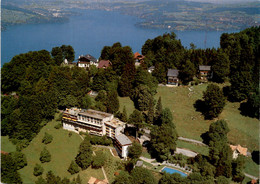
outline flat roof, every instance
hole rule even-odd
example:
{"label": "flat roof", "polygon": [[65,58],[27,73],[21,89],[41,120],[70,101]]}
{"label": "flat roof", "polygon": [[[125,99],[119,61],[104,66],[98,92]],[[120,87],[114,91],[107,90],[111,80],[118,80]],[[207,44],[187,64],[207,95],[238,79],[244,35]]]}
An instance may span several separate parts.
{"label": "flat roof", "polygon": [[132,144],[131,140],[126,136],[123,134],[119,134],[121,135],[117,135],[114,137],[118,140],[121,145],[123,145]]}
{"label": "flat roof", "polygon": [[107,124],[114,127],[123,126],[125,123],[116,118],[114,118],[110,121],[105,122],[105,124]]}
{"label": "flat roof", "polygon": [[81,115],[82,115],[95,118],[100,119],[101,119],[101,120],[105,118],[113,116],[111,115],[113,114],[103,112],[90,109],[86,110],[85,110],[79,113]]}

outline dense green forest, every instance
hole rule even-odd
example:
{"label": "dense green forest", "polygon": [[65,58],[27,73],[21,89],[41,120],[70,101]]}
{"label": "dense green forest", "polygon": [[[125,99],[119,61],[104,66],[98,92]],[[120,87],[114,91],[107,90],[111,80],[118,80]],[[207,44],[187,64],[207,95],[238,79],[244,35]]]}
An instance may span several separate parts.
{"label": "dense green forest", "polygon": [[[230,101],[242,102],[240,109],[242,114],[255,118],[259,118],[259,97],[260,27],[253,27],[237,33],[223,34],[220,39],[221,48],[204,49],[196,49],[192,43],[189,49],[184,48],[173,32],[146,41],[142,48],[142,53],[146,57],[141,66],[136,68],[132,50],[129,46],[123,46],[118,42],[110,46],[106,46],[102,49],[100,59],[109,59],[112,63],[112,67],[105,69],[98,69],[92,65],[89,69],[68,66],[61,64],[65,58],[72,62],[75,58],[73,47],[65,45],[53,48],[51,53],[45,50],[30,52],[15,56],[9,63],[5,63],[1,69],[2,75],[1,113],[2,117],[2,135],[8,135],[12,142],[17,145],[17,151],[25,148],[47,122],[53,118],[55,113],[59,110],[75,106],[83,108],[90,108],[113,113],[122,120],[135,126],[135,137],[143,134],[141,128],[147,126],[153,127],[151,133],[151,143],[150,152],[160,161],[172,159],[168,156],[175,152],[176,147],[177,133],[170,110],[162,107],[160,99],[156,103],[154,96],[157,90],[158,83],[167,83],[166,73],[169,68],[179,69],[181,85],[196,84],[201,81],[197,78],[199,65],[212,65],[214,83],[231,83],[222,90],[216,86],[209,86],[204,95],[204,103],[208,106],[205,118],[216,118],[225,105],[226,98]],[[204,176],[217,177],[224,176],[228,178],[233,177],[233,181],[241,181],[244,177],[241,173],[241,163],[233,163],[226,147],[228,128],[223,120],[219,123],[211,124],[208,135],[210,139],[209,143],[211,156],[203,158],[199,156],[189,162],[197,165],[197,170]],[[127,118],[126,111],[119,112],[118,95],[124,97],[129,96],[134,103],[136,110]],[[87,94],[91,90],[99,91],[98,96],[94,99]],[[195,180],[204,181],[213,179],[191,175]],[[146,69],[151,66],[156,66],[151,75]],[[223,131],[219,132],[215,131],[220,123]],[[20,181],[15,170],[13,179]],[[166,174],[160,183],[170,179]],[[210,101],[213,95],[215,102]],[[229,171],[224,173],[225,169]]]}

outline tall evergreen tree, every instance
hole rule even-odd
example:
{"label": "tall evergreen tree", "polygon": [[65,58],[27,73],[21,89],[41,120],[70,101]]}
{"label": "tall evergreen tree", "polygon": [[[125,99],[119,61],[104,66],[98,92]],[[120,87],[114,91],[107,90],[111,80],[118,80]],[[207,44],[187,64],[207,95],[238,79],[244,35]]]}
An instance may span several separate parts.
{"label": "tall evergreen tree", "polygon": [[119,107],[119,102],[117,92],[116,90],[111,90],[113,91],[109,91],[107,95],[107,102],[106,104],[107,108],[107,112],[110,113],[114,113],[118,111]]}
{"label": "tall evergreen tree", "polygon": [[216,59],[212,67],[213,75],[213,80],[220,83],[224,82],[225,78],[229,75],[230,71],[230,62],[227,54],[226,54],[220,49],[218,52]]}
{"label": "tall evergreen tree", "polygon": [[175,126],[172,121],[173,118],[169,109],[164,109],[161,116],[160,115],[160,120],[161,124],[154,126],[154,127],[151,132],[151,150],[153,155],[160,161],[167,160],[173,154],[176,149],[176,143],[178,136]]}
{"label": "tall evergreen tree", "polygon": [[75,159],[75,160],[79,167],[83,168],[81,169],[83,170],[87,169],[91,164],[92,160],[92,147],[88,139],[89,138],[85,138],[81,144],[80,143],[79,151]]}
{"label": "tall evergreen tree", "polygon": [[154,103],[151,99],[151,101],[149,101],[148,111],[147,120],[148,125],[149,124],[153,124],[154,118]]}
{"label": "tall evergreen tree", "polygon": [[134,63],[127,63],[124,68],[123,70],[123,74],[122,74],[120,79],[119,81],[118,88],[118,92],[121,97],[130,96],[131,92],[133,88],[133,84],[136,71]]}
{"label": "tall evergreen tree", "polygon": [[123,108],[123,111],[121,119],[123,122],[127,122],[128,118],[126,110],[126,109],[125,105]]}
{"label": "tall evergreen tree", "polygon": [[181,69],[179,72],[179,74],[178,78],[180,78],[180,80],[181,80],[183,84],[188,84],[188,82],[192,81],[194,76],[195,76],[196,72],[196,70],[194,64],[189,60],[187,60],[182,64]]}
{"label": "tall evergreen tree", "polygon": [[154,115],[155,119],[156,121],[162,113],[162,109],[163,111],[162,107],[161,96],[160,96],[157,103],[155,110],[155,117]]}
{"label": "tall evergreen tree", "polygon": [[40,154],[40,160],[43,164],[45,162],[50,162],[51,160],[51,155],[49,151],[48,151],[46,147],[44,147],[44,148]]}
{"label": "tall evergreen tree", "polygon": [[218,117],[218,116],[222,111],[225,105],[225,98],[221,89],[217,86],[213,84],[209,84],[205,92],[203,92],[203,97],[205,105],[205,107],[206,111],[204,112],[205,118],[213,119],[214,118]]}

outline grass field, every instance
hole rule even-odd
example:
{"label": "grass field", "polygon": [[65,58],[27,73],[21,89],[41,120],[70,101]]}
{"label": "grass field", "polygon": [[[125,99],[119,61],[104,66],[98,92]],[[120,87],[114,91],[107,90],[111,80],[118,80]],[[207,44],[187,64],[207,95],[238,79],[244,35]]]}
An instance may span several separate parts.
{"label": "grass field", "polygon": [[189,143],[184,141],[178,140],[177,143],[177,147],[180,148],[185,148],[195,152],[198,153],[205,155],[208,155],[209,149],[208,147],[204,146],[197,145]]}
{"label": "grass field", "polygon": [[[157,90],[157,94],[155,96],[156,101],[161,96],[162,100],[162,104],[164,108],[166,107],[170,108],[174,118],[173,122],[176,126],[177,131],[180,137],[181,136],[198,140],[202,140],[200,136],[203,133],[207,131],[211,122],[216,120],[204,120],[204,118],[199,111],[198,113],[193,105],[198,99],[202,99],[203,93],[207,88],[207,84],[203,84],[201,85],[193,86],[193,90],[191,92],[187,86],[183,86],[172,88],[163,86],[159,86]],[[225,119],[227,122],[230,129],[228,136],[229,141],[234,144],[239,144],[246,147],[251,151],[259,149],[258,134],[259,136],[259,122],[256,118],[252,118],[246,117],[241,115],[239,109],[239,103],[233,103],[227,102],[227,103],[222,113],[220,114],[219,119]],[[134,108],[133,103],[128,97],[124,97],[119,99],[120,103],[120,109],[122,112],[123,106],[126,106],[128,116],[132,113]]]}
{"label": "grass field", "polygon": [[[72,179],[78,175],[71,175],[67,170],[71,162],[77,154],[79,146],[82,141],[78,134],[72,133],[71,137],[68,136],[69,132],[65,130],[61,129],[55,129],[54,126],[58,123],[54,120],[49,122],[32,141],[29,146],[22,151],[27,157],[28,165],[20,170],[21,175],[24,183],[28,184],[33,183],[37,178],[33,174],[33,169],[36,163],[40,164],[44,169],[43,177],[50,169],[55,173],[53,174],[60,176],[61,178],[66,177]],[[50,144],[46,145],[46,146],[49,151],[51,155],[51,161],[47,163],[41,163],[39,159],[40,153],[43,149],[45,145],[41,142],[45,132],[49,133],[53,136],[53,140]],[[87,170],[81,171],[79,173],[83,183],[87,183],[90,177],[91,176],[96,177],[100,179],[104,179],[104,177],[101,169],[96,170],[89,167]]]}
{"label": "grass field", "polygon": [[12,152],[16,151],[16,146],[9,140],[8,136],[1,136],[1,151],[4,151],[10,153],[8,152]]}

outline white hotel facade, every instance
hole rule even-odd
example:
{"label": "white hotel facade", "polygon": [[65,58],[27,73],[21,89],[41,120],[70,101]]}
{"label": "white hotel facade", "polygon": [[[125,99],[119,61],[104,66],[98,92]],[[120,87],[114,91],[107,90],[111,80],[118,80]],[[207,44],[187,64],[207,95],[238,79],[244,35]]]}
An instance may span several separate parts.
{"label": "white hotel facade", "polygon": [[90,134],[99,136],[103,136],[105,135],[113,139],[115,144],[115,147],[120,155],[124,158],[127,157],[128,153],[128,148],[132,143],[127,136],[126,136],[122,133],[125,127],[125,123],[116,118],[115,119],[113,114],[111,114],[103,112],[90,109],[86,109],[73,108],[69,109],[66,109],[63,114],[62,120],[63,126],[64,129],[78,133],[81,132],[87,132]]}

